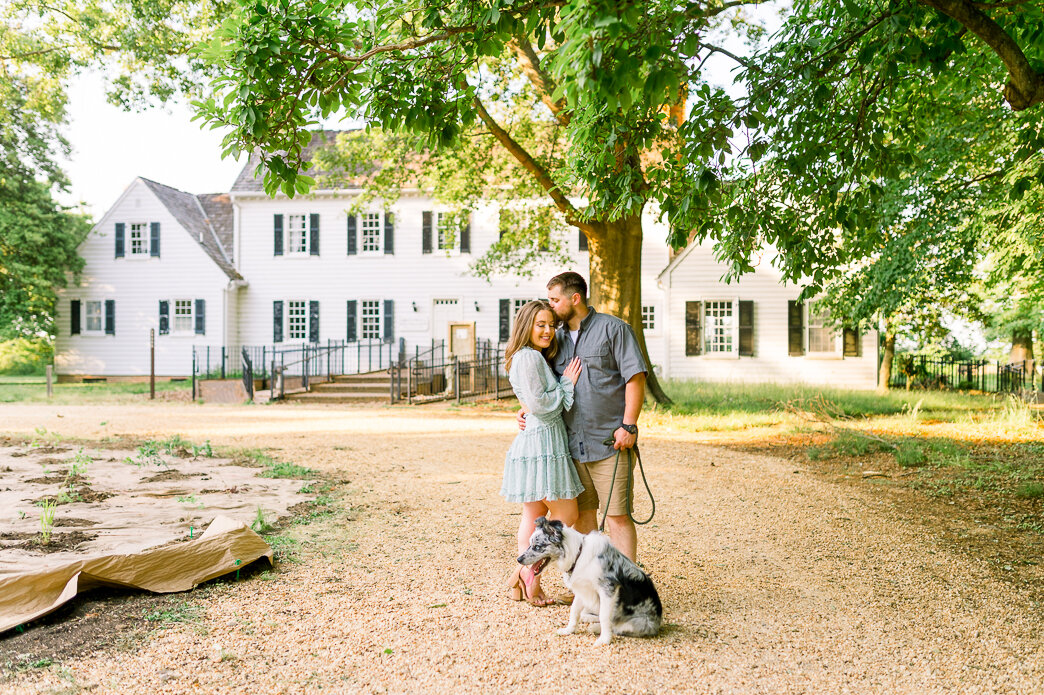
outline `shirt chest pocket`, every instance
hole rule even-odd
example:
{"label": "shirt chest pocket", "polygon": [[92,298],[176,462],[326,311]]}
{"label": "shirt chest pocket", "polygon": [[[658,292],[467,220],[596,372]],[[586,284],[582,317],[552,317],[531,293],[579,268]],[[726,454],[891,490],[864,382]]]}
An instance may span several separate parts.
{"label": "shirt chest pocket", "polygon": [[589,347],[583,345],[579,352],[582,362],[586,367],[595,368],[604,371],[612,369],[613,363],[613,358],[609,344],[603,344]]}

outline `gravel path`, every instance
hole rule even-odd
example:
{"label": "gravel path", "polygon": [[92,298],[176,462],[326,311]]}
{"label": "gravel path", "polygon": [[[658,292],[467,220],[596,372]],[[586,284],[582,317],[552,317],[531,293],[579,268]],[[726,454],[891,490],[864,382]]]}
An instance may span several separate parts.
{"label": "gravel path", "polygon": [[0,686],[3,692],[47,692],[73,684],[97,692],[499,692],[548,691],[606,693],[835,693],[1044,693],[1044,611],[1012,587],[994,580],[984,565],[948,550],[918,523],[872,492],[828,483],[784,460],[731,452],[693,442],[692,435],[664,430],[643,432],[643,454],[659,504],[655,522],[639,531],[639,558],[655,580],[665,605],[666,628],[656,640],[619,639],[606,649],[595,648],[590,633],[561,638],[552,633],[566,621],[567,607],[537,609],[502,599],[501,582],[513,558],[517,508],[497,497],[503,456],[514,432],[510,414],[453,411],[447,408],[342,410],[298,407],[226,407],[164,404],[155,406],[0,406],[0,431],[30,433],[37,427],[77,437],[179,435],[226,445],[273,447],[279,456],[344,480],[338,515],[290,531],[302,540],[297,563],[283,563],[279,572],[219,588],[206,600],[203,622],[155,632],[128,653],[109,650],[65,662],[61,669],[27,671]]}

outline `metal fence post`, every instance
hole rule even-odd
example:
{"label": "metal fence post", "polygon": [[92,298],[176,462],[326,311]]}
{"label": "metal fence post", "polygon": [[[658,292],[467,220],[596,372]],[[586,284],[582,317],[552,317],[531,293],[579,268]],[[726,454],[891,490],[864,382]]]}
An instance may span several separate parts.
{"label": "metal fence post", "polygon": [[196,383],[197,363],[196,350],[194,346],[192,349],[192,366],[191,389],[191,398],[194,402],[196,399]]}
{"label": "metal fence post", "polygon": [[459,361],[456,355],[451,356],[451,363],[453,367],[454,379],[454,393],[458,405],[461,401],[460,376]]}

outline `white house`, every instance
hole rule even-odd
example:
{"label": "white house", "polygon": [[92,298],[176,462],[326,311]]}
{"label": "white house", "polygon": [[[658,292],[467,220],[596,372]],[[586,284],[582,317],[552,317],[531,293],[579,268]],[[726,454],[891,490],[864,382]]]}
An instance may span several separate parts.
{"label": "white house", "polygon": [[[141,378],[149,374],[149,332],[155,330],[157,376],[180,377],[192,373],[192,345],[230,346],[366,340],[403,341],[409,350],[446,338],[451,323],[471,325],[477,338],[504,339],[517,308],[528,299],[546,296],[546,279],[568,268],[588,275],[586,240],[574,229],[567,240],[570,267],[545,264],[529,278],[499,277],[487,282],[469,273],[469,265],[500,237],[500,218],[493,204],[478,207],[464,226],[446,235],[444,212],[424,191],[405,191],[386,213],[381,204],[352,216],[347,211],[362,182],[295,198],[266,196],[254,175],[257,159],[251,157],[227,194],[193,195],[144,179],[136,179],[103,217],[80,248],[86,263],[81,283],[62,292],[56,344],[56,368],[62,379]],[[794,380],[872,388],[876,383],[876,334],[860,337],[860,355],[846,354],[842,340],[817,329],[814,315],[799,326],[804,354],[788,349],[787,301],[796,299],[800,288],[783,286],[775,274],[760,270],[737,284],[724,285],[710,249],[693,245],[671,261],[664,226],[649,214],[644,225],[642,297],[647,343],[653,365],[661,376],[740,381]],[[324,145],[335,133],[320,133],[312,147]]]}

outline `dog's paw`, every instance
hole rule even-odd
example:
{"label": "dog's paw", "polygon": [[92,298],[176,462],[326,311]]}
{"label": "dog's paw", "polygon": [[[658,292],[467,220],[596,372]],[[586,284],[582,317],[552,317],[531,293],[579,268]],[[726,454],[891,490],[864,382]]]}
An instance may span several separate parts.
{"label": "dog's paw", "polygon": [[605,646],[610,644],[611,640],[611,633],[607,631],[607,632],[598,638],[595,642],[595,646]]}
{"label": "dog's paw", "polygon": [[561,636],[566,636],[575,633],[575,628],[565,627],[557,630],[556,633]]}

